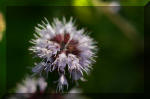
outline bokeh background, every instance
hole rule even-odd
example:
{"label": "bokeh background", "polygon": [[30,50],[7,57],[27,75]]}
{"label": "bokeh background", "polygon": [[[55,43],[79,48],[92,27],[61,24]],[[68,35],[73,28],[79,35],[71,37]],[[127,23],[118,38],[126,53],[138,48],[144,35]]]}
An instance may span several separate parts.
{"label": "bokeh background", "polygon": [[[0,93],[12,92],[18,82],[22,80],[26,74],[31,74],[30,67],[34,66],[35,61],[32,57],[34,56],[27,49],[32,45],[28,42],[33,38],[34,28],[45,17],[52,23],[53,18],[57,17],[61,20],[64,15],[68,21],[71,16],[76,20],[76,25],[79,28],[85,27],[87,31],[90,31],[90,36],[96,40],[99,50],[97,54],[96,63],[94,64],[94,68],[89,76],[84,77],[89,81],[85,82],[80,82],[79,88],[85,93],[144,93],[144,8],[142,5],[138,5],[141,0],[130,0],[126,1],[120,2],[116,0],[113,4],[111,0],[94,0],[95,2],[90,1],[92,0],[83,0],[66,2],[66,0],[63,0],[60,2],[57,0],[48,1],[45,5],[38,0],[36,4],[33,0],[33,2],[23,1],[17,5],[17,1],[13,2],[8,2],[8,6],[4,9],[3,7],[1,11],[3,26],[1,30],[1,35],[3,34],[0,44],[1,49],[0,50],[1,58],[0,62],[1,68],[0,74],[2,79],[0,79]],[[5,20],[7,23],[5,32]],[[5,4],[2,0],[0,4]],[[128,4],[134,6],[127,6]],[[144,0],[142,3],[145,4]],[[111,6],[112,4],[116,5]],[[132,3],[128,2],[132,1]],[[21,6],[17,6],[20,4]]]}

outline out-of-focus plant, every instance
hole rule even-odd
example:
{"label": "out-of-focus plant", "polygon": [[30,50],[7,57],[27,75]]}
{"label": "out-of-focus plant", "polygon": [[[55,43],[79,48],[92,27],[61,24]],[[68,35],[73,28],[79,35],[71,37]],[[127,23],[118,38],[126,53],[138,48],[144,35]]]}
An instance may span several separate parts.
{"label": "out-of-focus plant", "polygon": [[5,30],[5,21],[3,17],[3,15],[0,11],[0,42],[2,40],[3,34]]}
{"label": "out-of-focus plant", "polygon": [[111,1],[109,2],[110,1],[94,0],[74,0],[73,5],[77,6],[86,6],[81,9],[77,9],[81,7],[75,7],[75,13],[78,14],[78,15],[81,20],[85,20],[86,23],[90,22],[91,24],[92,19],[95,19],[94,15],[92,13],[92,8],[88,7],[86,7],[87,6],[91,6],[96,10],[100,17],[103,14],[104,15],[114,24],[120,29],[125,36],[134,42],[140,41],[138,43],[140,46],[143,45],[143,40],[139,40],[139,34],[137,30],[129,21],[124,18],[119,14],[119,9],[120,11],[122,2]]}
{"label": "out-of-focus plant", "polygon": [[[92,4],[91,0],[73,0],[72,5],[74,6],[74,10],[76,14],[77,14],[79,19],[84,22],[86,23],[90,23],[90,24],[94,22],[95,20],[94,21],[93,17],[96,17],[93,13],[91,8],[89,6],[93,5]],[[77,6],[79,7],[76,7]]]}
{"label": "out-of-focus plant", "polygon": [[38,96],[42,96],[44,93],[46,89],[47,85],[47,82],[43,79],[45,78],[39,77],[41,78],[31,78],[30,76],[26,76],[22,82],[23,83],[17,83],[17,86],[15,90],[15,94],[13,94],[9,97],[8,95],[8,99],[36,99],[34,98],[38,99],[37,98],[39,99]]}
{"label": "out-of-focus plant", "polygon": [[92,2],[96,9],[97,9],[98,12],[102,12],[102,13],[111,20],[109,21],[113,21],[111,22],[116,25],[122,32],[122,34],[123,32],[125,36],[131,40],[136,44],[138,43],[138,46],[143,47],[143,43],[144,41],[140,39],[139,38],[139,34],[136,28],[127,20],[118,13],[117,14],[119,8],[120,9],[121,7],[122,6],[116,3],[115,5],[115,3],[111,3],[107,6],[103,7],[96,7],[97,6],[101,5],[102,3],[101,1],[97,0],[93,0],[93,2]]}
{"label": "out-of-focus plant", "polygon": [[64,99],[90,99],[90,98],[84,95],[83,96],[83,92],[82,89],[78,88],[73,88],[68,92],[69,94],[64,95]]}
{"label": "out-of-focus plant", "polygon": [[104,8],[104,6],[109,8],[109,10],[113,13],[117,13],[120,9],[120,3],[115,1],[108,2],[104,1],[106,2],[100,0],[96,1],[97,0],[74,0],[72,3],[73,7],[74,5],[74,10],[76,14],[77,14],[79,19],[84,22],[87,23],[91,23],[89,24],[94,23],[95,23],[95,19],[97,18],[98,20],[99,18],[102,14],[105,14],[101,11],[98,12],[98,16],[97,17],[97,13],[93,13],[96,12],[95,9],[95,8],[103,6]]}

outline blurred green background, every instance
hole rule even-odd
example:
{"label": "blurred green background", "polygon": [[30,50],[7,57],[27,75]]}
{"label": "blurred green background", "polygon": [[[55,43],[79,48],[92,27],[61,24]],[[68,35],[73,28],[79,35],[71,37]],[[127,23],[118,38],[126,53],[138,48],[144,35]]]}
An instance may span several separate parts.
{"label": "blurred green background", "polygon": [[[52,23],[53,18],[57,17],[61,19],[64,15],[68,19],[72,16],[76,21],[76,25],[80,28],[85,27],[87,31],[91,32],[90,36],[95,39],[98,43],[98,52],[96,62],[92,71],[90,75],[85,78],[89,81],[80,83],[80,87],[84,93],[143,93],[144,91],[144,36],[144,6],[120,6],[118,12],[112,13],[108,7],[108,4],[113,0],[103,0],[109,3],[104,4],[105,6],[86,6],[88,5],[95,5],[89,0],[82,0],[70,2],[66,2],[67,0],[60,2],[57,0],[50,1],[45,6],[38,0],[37,4],[33,2],[23,1],[20,4],[25,6],[17,6],[17,0],[15,2],[8,2],[9,5],[12,3],[13,6],[8,6],[7,6],[6,10],[6,14],[4,9],[1,11],[5,17],[7,23],[6,26],[6,35],[4,35],[2,41],[0,41],[1,66],[1,70],[0,74],[2,78],[0,82],[0,92],[3,93],[15,88],[17,82],[20,82],[24,76],[28,73],[30,73],[30,69],[27,67],[32,67],[35,60],[31,58],[33,55],[27,49],[32,45],[28,42],[33,38],[34,28],[45,17]],[[85,6],[78,6],[79,1],[84,4],[87,5]],[[139,0],[130,0],[138,5]],[[121,5],[124,3],[120,2],[119,4]],[[143,4],[145,3],[143,0]]]}

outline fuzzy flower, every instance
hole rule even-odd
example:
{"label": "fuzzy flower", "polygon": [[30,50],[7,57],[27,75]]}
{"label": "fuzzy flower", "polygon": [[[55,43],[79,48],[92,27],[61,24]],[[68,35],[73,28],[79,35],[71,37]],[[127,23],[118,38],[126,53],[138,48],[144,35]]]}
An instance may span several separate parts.
{"label": "fuzzy flower", "polygon": [[16,93],[36,93],[37,92],[37,88],[39,87],[39,91],[42,92],[44,92],[45,88],[46,90],[47,84],[43,78],[42,77],[37,79],[36,78],[32,78],[26,77],[25,80],[23,80],[22,84],[18,84],[17,86]]}
{"label": "fuzzy flower", "polygon": [[96,54],[96,48],[95,43],[92,38],[91,38],[86,34],[84,29],[80,29],[78,30],[75,26],[72,17],[68,22],[64,17],[62,21],[58,20],[56,17],[51,25],[45,17],[45,20],[35,28],[36,34],[34,34],[35,38],[30,41],[33,45],[29,50],[33,51],[37,57],[41,58],[41,62],[40,63],[36,63],[32,70],[35,74],[40,74],[43,72],[49,73],[50,72],[57,71],[60,77],[59,79],[58,77],[58,84],[57,88],[62,91],[64,85],[68,86],[68,82],[67,81],[65,72],[69,72],[70,74],[70,78],[74,81],[76,81],[82,78],[85,71],[88,75],[92,66],[93,61],[94,63],[95,52]]}
{"label": "fuzzy flower", "polygon": [[109,8],[112,13],[116,13],[119,12],[119,11],[121,7],[120,3],[115,1],[111,1],[113,2],[109,2],[111,3],[107,6],[111,7]]}
{"label": "fuzzy flower", "polygon": [[16,93],[17,94],[11,94],[9,97],[9,94],[7,98],[6,96],[6,99],[42,99],[41,97],[43,96],[47,86],[47,82],[45,82],[44,78],[41,77],[37,79],[38,78],[31,78],[27,76],[22,82],[22,83],[17,84]]}

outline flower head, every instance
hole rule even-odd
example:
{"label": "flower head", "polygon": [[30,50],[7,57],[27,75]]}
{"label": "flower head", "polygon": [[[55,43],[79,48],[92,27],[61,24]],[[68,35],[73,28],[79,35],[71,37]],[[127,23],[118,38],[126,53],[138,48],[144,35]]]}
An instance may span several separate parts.
{"label": "flower head", "polygon": [[44,90],[45,90],[47,86],[47,82],[45,82],[44,78],[41,77],[37,79],[35,78],[31,78],[27,77],[23,80],[22,84],[18,84],[17,87],[16,92],[19,93],[36,93],[37,91],[38,86],[40,91],[40,92],[44,92]]}
{"label": "flower head", "polygon": [[36,56],[42,59],[42,61],[35,66],[32,70],[35,74],[42,73],[40,72],[45,71],[46,73],[50,72],[57,71],[60,76],[60,77],[58,81],[58,88],[59,90],[63,90],[63,85],[67,85],[68,87],[68,82],[67,82],[65,73],[66,71],[70,73],[70,76],[72,80],[76,81],[83,77],[83,73],[85,72],[88,74],[93,65],[91,65],[94,61],[95,54],[96,48],[95,43],[92,38],[91,38],[86,34],[84,29],[80,29],[78,30],[74,25],[72,18],[67,22],[65,18],[61,21],[59,19],[55,18],[53,23],[51,25],[45,17],[45,21],[46,22],[42,21],[42,25],[38,24],[38,27],[35,28],[36,33],[35,35],[35,39],[32,39],[31,44],[35,44],[29,49],[34,52]]}
{"label": "flower head", "polygon": [[8,95],[7,99],[39,99],[39,98],[41,99],[44,94],[45,90],[46,92],[47,82],[46,83],[43,77],[37,78],[31,78],[27,76],[26,77],[22,82],[22,83],[17,84],[16,93],[17,94],[11,94],[10,96]]}

